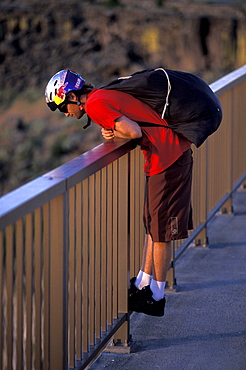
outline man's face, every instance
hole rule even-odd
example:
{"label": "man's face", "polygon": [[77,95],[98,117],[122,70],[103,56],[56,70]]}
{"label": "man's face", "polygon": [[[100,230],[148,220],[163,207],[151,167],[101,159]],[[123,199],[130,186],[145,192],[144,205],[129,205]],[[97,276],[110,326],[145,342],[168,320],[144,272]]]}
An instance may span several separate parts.
{"label": "man's face", "polygon": [[84,110],[83,106],[79,106],[74,104],[69,104],[69,103],[65,105],[66,111],[64,112],[63,110],[64,115],[67,117],[73,117],[77,119],[79,119],[85,114],[85,110]]}
{"label": "man's face", "polygon": [[59,109],[66,117],[70,117],[69,116],[79,119],[85,114],[85,113],[84,104],[85,106],[86,96],[82,97],[82,101],[80,105],[77,105],[78,101],[79,101],[77,96],[74,94],[70,94],[69,101],[61,106]]}

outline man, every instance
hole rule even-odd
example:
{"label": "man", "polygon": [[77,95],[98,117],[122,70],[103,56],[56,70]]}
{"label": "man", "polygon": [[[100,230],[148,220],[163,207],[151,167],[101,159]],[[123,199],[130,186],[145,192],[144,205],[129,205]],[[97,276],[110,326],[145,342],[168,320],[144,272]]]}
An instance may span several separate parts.
{"label": "man", "polygon": [[[192,228],[191,199],[192,166],[193,162],[190,146],[191,142],[176,134],[173,130],[166,128],[167,122],[163,119],[148,105],[128,94],[113,90],[98,89],[89,84],[78,74],[69,70],[62,70],[52,77],[46,88],[46,101],[51,110],[59,109],[67,117],[71,116],[79,119],[86,113],[94,122],[102,127],[101,131],[104,139],[110,140],[115,137],[138,140],[145,159],[144,171],[146,178],[146,185],[144,205],[144,223],[146,234],[141,269],[136,277],[132,278],[129,293],[129,309],[138,312],[142,312],[149,315],[164,316],[165,298],[164,293],[166,277],[171,258],[171,241],[186,238],[188,234],[188,230]],[[163,126],[140,127],[138,121],[143,121],[158,124]]]}

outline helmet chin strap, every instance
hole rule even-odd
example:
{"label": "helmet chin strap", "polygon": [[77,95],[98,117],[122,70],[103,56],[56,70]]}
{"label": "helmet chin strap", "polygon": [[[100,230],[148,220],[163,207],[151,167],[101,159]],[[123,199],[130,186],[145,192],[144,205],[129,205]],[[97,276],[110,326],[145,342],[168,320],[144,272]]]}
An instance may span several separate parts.
{"label": "helmet chin strap", "polygon": [[88,128],[91,124],[91,119],[87,114],[87,124],[83,126],[83,130],[84,129]]}
{"label": "helmet chin strap", "polygon": [[[91,124],[91,119],[87,114],[87,123],[83,126],[83,130],[84,129],[88,128]],[[79,106],[83,106],[86,104],[83,102],[79,102],[81,101],[77,102],[77,105]],[[75,101],[74,103],[76,103]]]}

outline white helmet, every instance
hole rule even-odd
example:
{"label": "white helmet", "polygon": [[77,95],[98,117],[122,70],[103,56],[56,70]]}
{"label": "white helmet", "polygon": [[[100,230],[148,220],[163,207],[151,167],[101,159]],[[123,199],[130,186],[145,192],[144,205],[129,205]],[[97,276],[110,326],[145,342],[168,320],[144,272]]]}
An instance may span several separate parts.
{"label": "white helmet", "polygon": [[85,81],[79,74],[74,72],[70,70],[61,70],[52,77],[48,83],[45,90],[45,94],[46,102],[50,109],[54,111],[64,102],[66,98],[66,94],[70,91],[76,90],[80,90],[84,85]]}

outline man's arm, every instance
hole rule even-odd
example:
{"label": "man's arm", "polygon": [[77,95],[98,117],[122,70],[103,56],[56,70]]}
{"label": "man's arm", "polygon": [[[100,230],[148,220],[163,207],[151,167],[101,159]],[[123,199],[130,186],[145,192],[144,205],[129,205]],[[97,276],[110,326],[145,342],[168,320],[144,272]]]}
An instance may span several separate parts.
{"label": "man's arm", "polygon": [[130,139],[142,138],[142,132],[140,127],[136,122],[131,120],[125,116],[122,116],[116,120],[114,130],[108,130],[103,128],[101,131],[102,132],[102,136],[107,140],[111,139],[115,137]]}

